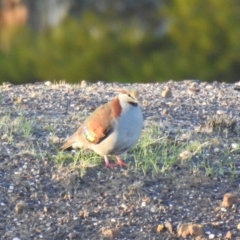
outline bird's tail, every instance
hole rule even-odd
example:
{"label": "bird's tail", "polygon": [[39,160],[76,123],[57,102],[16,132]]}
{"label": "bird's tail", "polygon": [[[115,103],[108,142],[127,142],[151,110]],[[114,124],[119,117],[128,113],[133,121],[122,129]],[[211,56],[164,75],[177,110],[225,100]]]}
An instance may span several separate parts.
{"label": "bird's tail", "polygon": [[82,137],[79,137],[78,133],[76,133],[74,134],[68,138],[66,142],[60,147],[60,150],[66,150],[72,148],[83,148],[85,146],[84,143],[83,139],[80,138]]}
{"label": "bird's tail", "polygon": [[71,148],[76,141],[75,139],[75,135],[71,135],[73,136],[70,136],[67,140],[60,148],[60,150],[65,150]]}
{"label": "bird's tail", "polygon": [[64,143],[60,148],[60,150],[65,150],[70,148],[71,146],[72,148],[72,144],[75,142],[72,142],[68,140],[66,140],[68,141]]}

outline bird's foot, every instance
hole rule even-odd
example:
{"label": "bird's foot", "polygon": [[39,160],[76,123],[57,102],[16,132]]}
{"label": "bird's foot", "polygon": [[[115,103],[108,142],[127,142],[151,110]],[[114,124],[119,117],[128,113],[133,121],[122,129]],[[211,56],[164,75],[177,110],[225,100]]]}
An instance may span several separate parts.
{"label": "bird's foot", "polygon": [[111,169],[119,165],[117,164],[106,163],[105,165],[106,167]]}
{"label": "bird's foot", "polygon": [[105,162],[105,166],[108,168],[113,168],[117,166],[117,164],[111,164],[109,161],[108,157],[106,156],[104,156]]}
{"label": "bird's foot", "polygon": [[125,167],[129,166],[118,156],[116,156],[117,161],[117,165],[124,167]]}
{"label": "bird's foot", "polygon": [[105,166],[108,168],[113,168],[117,166],[126,167],[127,167],[127,164],[118,156],[116,156],[117,162],[117,164],[111,164],[109,161],[108,157],[106,156],[104,156],[105,162]]}

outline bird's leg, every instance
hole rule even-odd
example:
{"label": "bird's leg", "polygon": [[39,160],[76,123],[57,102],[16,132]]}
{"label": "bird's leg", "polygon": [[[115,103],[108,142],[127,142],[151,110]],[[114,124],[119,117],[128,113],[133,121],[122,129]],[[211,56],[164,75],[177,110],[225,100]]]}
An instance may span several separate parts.
{"label": "bird's leg", "polygon": [[111,164],[109,161],[108,157],[106,156],[104,156],[105,164],[106,167],[108,168],[112,168],[116,166],[118,165],[116,164]]}
{"label": "bird's leg", "polygon": [[124,162],[120,156],[115,156],[117,160],[117,165],[124,167],[127,167],[127,164]]}

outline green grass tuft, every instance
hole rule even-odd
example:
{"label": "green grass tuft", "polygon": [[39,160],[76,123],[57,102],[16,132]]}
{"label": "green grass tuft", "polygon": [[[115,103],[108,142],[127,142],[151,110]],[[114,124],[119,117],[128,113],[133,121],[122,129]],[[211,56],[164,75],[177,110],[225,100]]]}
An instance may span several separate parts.
{"label": "green grass tuft", "polygon": [[[177,170],[182,170],[187,173],[197,173],[201,172],[205,175],[217,176],[227,174],[233,175],[237,173],[237,158],[238,150],[233,151],[230,149],[224,149],[214,155],[214,149],[216,146],[216,142],[209,139],[203,138],[199,139],[197,134],[188,140],[180,141],[178,137],[170,138],[166,133],[164,134],[157,126],[151,125],[143,131],[142,135],[137,144],[124,158],[131,170],[142,171],[144,175],[149,173],[153,176],[166,172],[170,173]],[[57,156],[55,156],[55,161],[57,165],[64,166],[69,165],[70,168],[76,169],[80,169],[81,175],[83,175],[87,168],[98,166],[104,162],[103,157],[99,156],[92,151],[81,149],[79,152],[73,153],[58,152]],[[112,161],[116,161],[113,156]]]}

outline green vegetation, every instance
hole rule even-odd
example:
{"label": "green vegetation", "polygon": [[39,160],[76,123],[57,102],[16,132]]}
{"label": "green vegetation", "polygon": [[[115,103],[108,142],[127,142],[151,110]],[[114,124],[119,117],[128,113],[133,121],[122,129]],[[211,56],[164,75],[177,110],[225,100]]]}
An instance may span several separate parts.
{"label": "green vegetation", "polygon": [[60,167],[63,167],[67,165],[69,169],[71,169],[78,170],[81,176],[83,176],[88,168],[91,167],[95,167],[101,164],[103,160],[104,159],[100,156],[94,153],[93,151],[80,149],[74,156],[72,153],[71,153],[60,151],[58,151],[57,155],[54,156],[54,160],[56,164]]}
{"label": "green vegetation", "polygon": [[[163,131],[157,124],[153,122],[146,125],[141,137],[136,146],[123,157],[128,164],[130,170],[142,172],[154,176],[163,173],[171,174],[176,171],[181,170],[189,174],[196,173],[200,173],[205,175],[222,176],[227,174],[235,178],[239,173],[239,163],[240,142],[234,138],[228,137],[232,134],[239,136],[239,127],[234,118],[226,115],[221,116],[214,116],[206,120],[205,124],[202,132],[183,132],[181,129],[173,136]],[[59,127],[57,123],[41,126],[41,130],[36,128],[38,122],[37,118],[31,118],[23,112],[20,116],[14,110],[10,111],[6,111],[4,114],[0,116],[0,139],[5,144],[17,147],[21,149],[21,154],[28,155],[41,159],[44,161],[52,159],[61,170],[61,168],[79,172],[82,177],[85,174],[86,170],[93,167],[104,166],[104,162],[103,157],[99,156],[92,151],[82,149],[74,153],[65,151],[59,151],[59,140],[56,134]],[[35,138],[33,133],[41,131],[45,133],[44,141],[40,140],[33,141],[30,137]],[[116,161],[115,157],[111,157],[112,162]],[[227,136],[218,138],[219,134]],[[72,118],[76,117],[74,113]]]}
{"label": "green vegetation", "polygon": [[9,111],[2,117],[0,119],[0,136],[2,136],[2,140],[11,143],[14,141],[14,135],[16,136],[20,134],[21,135],[26,139],[29,138],[33,130],[33,123],[30,119],[29,121],[26,116],[22,115],[19,116],[14,119],[12,119],[11,112]]}
{"label": "green vegetation", "polygon": [[191,0],[185,1],[173,0],[166,2],[165,6],[160,8],[146,27],[143,20],[135,16],[125,19],[116,15],[114,12],[108,11],[104,15],[91,12],[85,12],[80,19],[69,18],[56,28],[46,32],[38,33],[25,29],[15,34],[12,38],[10,51],[0,50],[0,82],[10,81],[16,83],[20,83],[43,80],[57,80],[64,79],[68,82],[75,82],[85,79],[92,81],[104,80],[109,82],[113,81],[128,82],[150,82],[191,78],[209,81],[213,80],[230,81],[238,80],[240,72],[239,66],[240,62],[239,54],[240,50],[240,2],[233,0],[224,1],[212,0]]}
{"label": "green vegetation", "polygon": [[[211,137],[206,137],[202,138],[197,135],[195,140],[189,140],[179,141],[177,136],[173,139],[169,139],[167,135],[163,136],[163,132],[154,125],[152,125],[146,128],[137,144],[124,158],[128,164],[130,169],[148,174],[150,173],[153,177],[159,174],[167,172],[169,174],[181,169],[189,173],[201,173],[205,175],[217,176],[222,175],[229,174],[233,177],[240,173],[237,169],[239,148],[233,151],[227,148],[214,153],[214,150],[216,143]],[[99,166],[104,164],[104,159],[93,152],[89,150],[82,150],[71,153],[60,151],[54,157],[56,164],[61,167],[68,167],[73,170],[78,170],[81,176],[85,174],[87,168]],[[112,156],[111,161],[117,161]]]}

